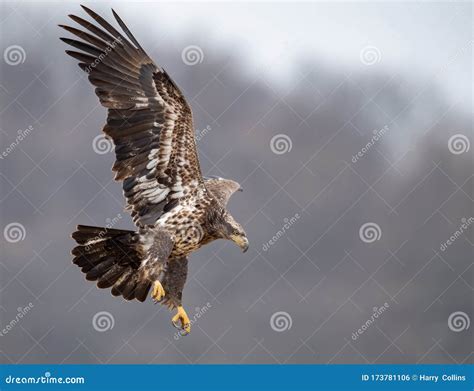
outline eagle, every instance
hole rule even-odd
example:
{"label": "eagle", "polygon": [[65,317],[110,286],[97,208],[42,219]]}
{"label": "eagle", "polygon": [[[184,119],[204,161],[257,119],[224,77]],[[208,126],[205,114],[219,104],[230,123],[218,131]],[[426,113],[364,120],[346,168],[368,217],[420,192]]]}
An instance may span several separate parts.
{"label": "eagle", "polygon": [[136,231],[79,225],[71,237],[78,243],[72,250],[74,264],[81,268],[87,280],[96,281],[99,289],[111,288],[112,295],[143,302],[151,291],[152,300],[176,311],[171,323],[185,334],[190,332],[191,322],[182,304],[182,295],[187,276],[189,255],[204,245],[218,239],[231,240],[245,252],[250,244],[244,229],[232,216],[226,208],[229,198],[242,187],[235,181],[218,177],[204,177],[201,172],[196,145],[192,111],[182,92],[166,71],[150,58],[115,11],[113,15],[122,31],[120,32],[95,12],[85,6],[81,6],[93,22],[74,15],[68,16],[82,28],[59,25],[78,39],[59,38],[75,50],[65,50],[68,55],[79,61],[79,67],[87,73],[102,106],[108,109],[106,123],[103,129],[106,137],[113,141],[116,160],[112,168],[116,181],[121,181],[128,210],[136,227]]}

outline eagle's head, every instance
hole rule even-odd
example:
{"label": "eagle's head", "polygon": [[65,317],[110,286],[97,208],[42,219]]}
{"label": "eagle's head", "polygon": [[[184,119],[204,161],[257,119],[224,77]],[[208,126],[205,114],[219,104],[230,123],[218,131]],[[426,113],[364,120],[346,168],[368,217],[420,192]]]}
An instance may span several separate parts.
{"label": "eagle's head", "polygon": [[249,246],[249,242],[246,234],[242,226],[237,222],[235,220],[230,213],[224,210],[219,221],[217,228],[217,232],[219,237],[233,241],[236,244],[241,248],[243,252],[247,251]]}

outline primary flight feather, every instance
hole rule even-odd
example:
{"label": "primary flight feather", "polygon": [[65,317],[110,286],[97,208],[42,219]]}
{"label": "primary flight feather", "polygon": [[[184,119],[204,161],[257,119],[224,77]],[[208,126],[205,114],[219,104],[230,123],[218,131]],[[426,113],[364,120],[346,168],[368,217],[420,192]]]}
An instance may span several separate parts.
{"label": "primary flight feather", "polygon": [[102,131],[114,142],[116,159],[113,168],[115,179],[123,181],[123,191],[137,231],[132,231],[79,225],[72,235],[79,245],[73,249],[74,261],[86,275],[86,279],[97,282],[98,288],[111,288],[112,295],[144,301],[151,289],[152,299],[178,311],[171,321],[185,333],[190,332],[190,321],[182,305],[182,294],[187,275],[188,255],[215,239],[230,239],[246,251],[248,247],[248,240],[242,226],[238,224],[226,209],[228,198],[241,187],[236,181],[220,178],[204,178],[201,173],[195,141],[195,133],[191,109],[180,90],[167,73],[153,62],[117,14],[111,10],[124,35],[91,9],[81,6],[95,23],[73,15],[69,17],[84,30],[64,25],[59,26],[81,39],[60,38],[75,49],[65,52],[78,60],[81,68],[89,74],[89,81],[96,87],[95,91],[102,105],[108,109],[107,121]]}

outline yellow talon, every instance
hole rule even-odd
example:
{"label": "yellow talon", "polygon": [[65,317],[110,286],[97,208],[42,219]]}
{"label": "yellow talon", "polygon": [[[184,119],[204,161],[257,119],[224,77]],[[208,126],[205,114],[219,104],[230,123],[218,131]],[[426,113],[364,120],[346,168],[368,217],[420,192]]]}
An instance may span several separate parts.
{"label": "yellow talon", "polygon": [[166,294],[164,289],[160,281],[156,280],[154,283],[153,290],[151,295],[154,300],[159,301],[163,298],[164,298],[165,294]]}
{"label": "yellow talon", "polygon": [[[177,314],[172,318],[172,322],[175,327],[180,329],[184,332],[183,335],[186,335],[190,333],[191,326],[189,318],[186,312],[182,306],[178,306],[180,307],[177,307]],[[179,320],[180,324],[179,326],[178,322]]]}

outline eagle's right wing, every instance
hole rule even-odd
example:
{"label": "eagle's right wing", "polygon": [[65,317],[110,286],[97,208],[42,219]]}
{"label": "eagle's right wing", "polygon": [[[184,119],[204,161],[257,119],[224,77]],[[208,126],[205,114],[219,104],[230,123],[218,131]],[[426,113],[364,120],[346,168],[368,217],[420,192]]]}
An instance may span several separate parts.
{"label": "eagle's right wing", "polygon": [[140,227],[155,223],[164,210],[176,206],[176,200],[184,196],[203,183],[194,136],[194,129],[191,110],[182,93],[165,71],[156,65],[145,52],[117,14],[112,12],[128,39],[93,11],[83,6],[85,10],[102,28],[74,15],[69,16],[88,32],[67,26],[60,26],[83,40],[81,41],[61,37],[64,42],[82,51],[65,51],[71,56],[79,60],[79,66],[88,73],[90,82],[97,87],[95,91],[102,105],[108,109],[107,122],[102,131],[114,141],[116,161],[113,167],[117,180],[123,180],[123,190],[135,224]]}

